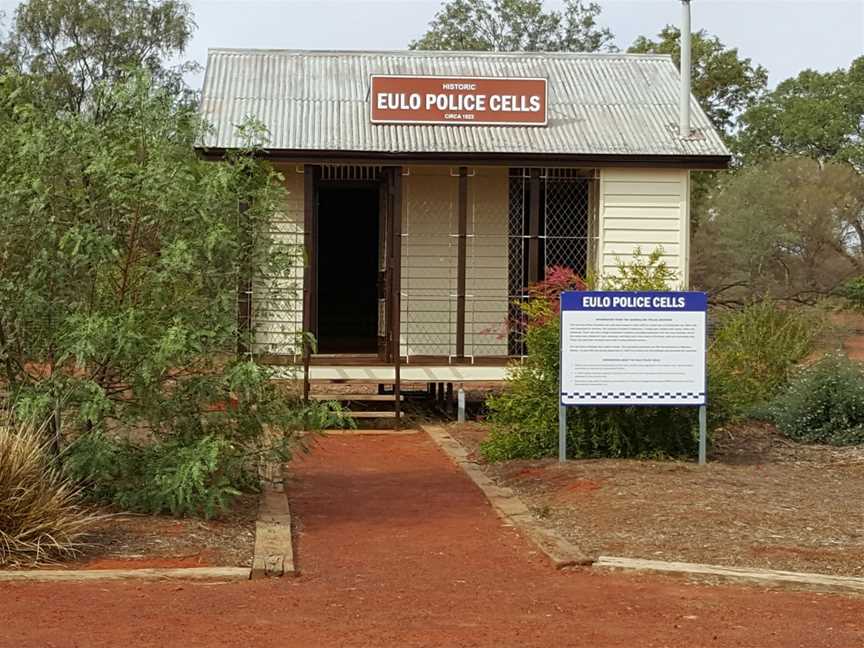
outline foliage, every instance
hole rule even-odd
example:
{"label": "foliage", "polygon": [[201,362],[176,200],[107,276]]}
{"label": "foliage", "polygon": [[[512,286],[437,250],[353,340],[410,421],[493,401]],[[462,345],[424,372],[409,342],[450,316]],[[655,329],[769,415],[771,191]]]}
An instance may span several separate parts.
{"label": "foliage", "polygon": [[[767,87],[768,71],[760,65],[754,65],[750,58],[740,58],[737,48],[728,48],[715,36],[711,36],[703,29],[692,35],[691,53],[692,59],[692,90],[700,105],[719,132],[728,135],[734,131],[737,116],[756,103]],[[668,24],[659,32],[657,41],[643,36],[639,37],[628,51],[634,53],[655,53],[672,55],[676,65],[680,65],[680,29]]]}
{"label": "foliage", "polygon": [[742,129],[736,148],[749,162],[787,155],[800,155],[823,161],[833,161],[850,164],[860,172],[864,172],[864,56],[852,61],[848,70],[842,69],[827,73],[805,70],[796,77],[783,81],[761,101],[745,112],[741,119]]}
{"label": "foliage", "polygon": [[802,370],[789,385],[769,406],[768,413],[781,432],[793,439],[808,443],[826,443],[835,445],[864,444],[864,368],[842,355],[833,354]]}
{"label": "foliage", "polygon": [[[255,286],[266,292],[278,278],[288,278],[294,250],[271,239],[269,221],[286,198],[280,175],[245,149],[218,163],[201,160],[192,148],[204,129],[193,110],[142,71],[123,83],[96,88],[116,108],[99,119],[89,113],[67,114],[32,100],[40,95],[32,77],[5,77],[0,88],[0,191],[5,197],[0,209],[5,231],[0,243],[0,362],[19,415],[42,416],[61,398],[65,400],[64,429],[103,435],[119,427],[137,429],[157,444],[140,469],[156,474],[187,469],[167,462],[172,447],[198,479],[202,475],[230,475],[227,482],[237,487],[235,454],[246,456],[259,445],[265,429],[275,429],[289,441],[293,431],[306,427],[294,402],[282,395],[270,379],[272,371],[234,353],[239,339],[249,349],[252,333],[239,334],[236,313],[236,292],[239,278],[251,272],[261,279]],[[180,511],[192,498],[180,494],[156,508]],[[249,123],[242,130],[248,140],[261,139],[260,129]],[[225,498],[218,494],[205,505],[219,505]],[[163,488],[170,480],[159,476]]]}
{"label": "foliage", "polygon": [[[547,280],[529,288],[530,299],[523,307],[528,319],[526,339],[528,354],[522,364],[510,366],[505,392],[490,397],[487,403],[489,409],[490,435],[481,448],[484,457],[490,460],[543,457],[554,453],[557,447],[559,384],[560,323],[557,314],[560,290],[583,289],[585,284],[569,271],[558,268],[547,271]],[[574,408],[568,414],[568,451],[575,457],[677,456],[691,453],[695,448],[695,417],[692,410],[677,408],[625,407],[617,408],[585,408]],[[668,290],[668,285],[661,284],[661,277],[674,281],[674,276],[661,260],[662,252],[651,253],[646,261],[638,250],[632,263],[620,262],[616,279],[611,284],[615,290]]]}
{"label": "foliage", "polygon": [[739,305],[763,296],[800,302],[812,303],[829,294],[848,279],[864,273],[864,179],[847,166],[831,162],[822,164],[805,158],[785,158],[749,167],[727,178],[719,192],[711,198],[693,242],[694,255],[693,272],[694,283],[710,293],[713,302]]}
{"label": "foliage", "polygon": [[16,427],[0,426],[0,566],[27,564],[38,564],[75,556],[84,545],[82,540],[100,518],[81,506],[79,491],[60,472],[52,462],[43,430],[25,425]]}
{"label": "foliage", "polygon": [[[738,117],[757,102],[764,93],[767,86],[768,74],[766,69],[739,55],[737,48],[729,48],[716,37],[701,29],[692,35],[691,47],[692,65],[692,91],[704,111],[721,135],[728,141],[736,130]],[[701,224],[702,207],[716,191],[722,174],[712,171],[693,171],[691,175],[691,220],[695,231]],[[635,53],[654,53],[671,55],[680,68],[680,30],[672,25],[668,25],[661,30],[656,40],[643,36],[639,37],[627,51]]]}
{"label": "foliage", "polygon": [[73,113],[88,111],[97,120],[112,110],[111,96],[95,91],[102,83],[117,84],[129,79],[130,71],[146,68],[159,83],[170,86],[176,94],[182,87],[182,74],[192,68],[187,64],[169,70],[162,62],[181,54],[189,44],[194,26],[189,3],[185,0],[26,0],[17,9],[5,49],[19,71],[31,74],[41,80],[42,99]]}
{"label": "foliage", "polygon": [[545,11],[542,0],[447,0],[429,24],[429,29],[422,37],[410,44],[410,49],[421,50],[520,51],[614,51],[610,30],[598,26],[597,18],[601,10],[597,3],[580,0],[565,0],[562,11]]}
{"label": "foliage", "polygon": [[741,416],[774,397],[787,383],[799,363],[812,353],[826,325],[824,317],[818,312],[811,310],[783,308],[771,301],[762,301],[727,315],[721,319],[716,328],[708,351],[709,373],[709,401],[718,418]]}
{"label": "foliage", "polygon": [[647,255],[643,255],[641,248],[637,247],[628,262],[616,256],[616,271],[600,279],[599,283],[602,289],[612,291],[666,291],[678,282],[679,277],[675,271],[668,266],[664,259],[664,251],[662,247],[657,248]]}
{"label": "foliage", "polygon": [[[257,489],[257,476],[263,466],[272,462],[284,463],[290,460],[298,442],[284,434],[265,434],[241,443],[223,429],[213,425],[204,435],[168,435],[136,443],[123,436],[116,436],[96,431],[81,435],[64,453],[64,468],[75,480],[88,485],[91,495],[129,510],[151,513],[170,513],[174,515],[202,515],[209,518],[226,511],[234,497],[242,492]],[[291,427],[296,429],[315,430],[331,427],[350,428],[356,424],[337,403],[291,402],[289,395],[279,394],[279,399],[290,404],[285,414],[293,419]]]}
{"label": "foliage", "polygon": [[837,289],[837,294],[845,299],[847,307],[858,312],[864,312],[864,276],[856,276],[843,284]]}

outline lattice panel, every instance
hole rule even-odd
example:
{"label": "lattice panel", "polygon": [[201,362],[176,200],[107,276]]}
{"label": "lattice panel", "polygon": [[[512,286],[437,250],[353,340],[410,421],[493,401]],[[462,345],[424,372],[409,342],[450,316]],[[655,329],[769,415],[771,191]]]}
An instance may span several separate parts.
{"label": "lattice panel", "polygon": [[552,176],[545,178],[544,202],[541,221],[545,226],[543,232],[545,245],[540,245],[543,252],[543,267],[562,266],[568,267],[582,277],[586,276],[588,270],[590,206],[589,187],[591,179],[576,177],[560,177]]}
{"label": "lattice panel", "polygon": [[[543,277],[547,268],[554,266],[568,267],[583,278],[594,269],[597,239],[597,179],[595,173],[577,169],[542,169],[539,178],[539,231],[537,276]],[[524,355],[526,351],[524,341],[525,322],[520,307],[526,298],[526,286],[529,280],[528,255],[530,227],[530,174],[528,169],[511,169],[509,181],[509,288],[510,300],[509,311],[508,350],[511,355]]]}

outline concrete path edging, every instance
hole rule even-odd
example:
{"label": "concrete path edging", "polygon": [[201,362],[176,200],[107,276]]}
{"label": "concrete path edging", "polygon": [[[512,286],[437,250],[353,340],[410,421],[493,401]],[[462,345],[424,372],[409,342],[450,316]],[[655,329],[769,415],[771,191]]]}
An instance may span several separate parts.
{"label": "concrete path edging", "polygon": [[532,514],[527,506],[510,488],[497,485],[485,474],[478,464],[468,459],[468,454],[464,447],[439,425],[421,424],[420,427],[453,462],[463,470],[466,474],[484,494],[498,515],[528,536],[557,569],[567,567],[592,564],[593,560],[577,547],[543,524]]}
{"label": "concrete path edging", "polygon": [[693,577],[716,578],[736,582],[747,582],[771,586],[792,586],[830,592],[864,594],[864,577],[849,577],[811,573],[736,567],[680,562],[673,562],[604,556],[600,556],[593,566],[601,569],[659,572],[682,575]]}

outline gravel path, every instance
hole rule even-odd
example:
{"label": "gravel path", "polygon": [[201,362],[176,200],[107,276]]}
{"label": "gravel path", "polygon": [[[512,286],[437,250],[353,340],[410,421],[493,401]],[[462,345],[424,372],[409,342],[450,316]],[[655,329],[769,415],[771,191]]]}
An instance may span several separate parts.
{"label": "gravel path", "polygon": [[864,645],[864,599],[729,586],[699,586],[670,578],[605,574],[586,571],[555,572],[512,528],[504,527],[475,486],[443,456],[426,436],[419,435],[391,437],[333,437],[322,440],[308,457],[295,461],[290,492],[298,539],[296,560],[302,576],[272,581],[227,584],[127,583],[95,584],[4,584],[0,609],[0,646],[35,646],[241,646],[585,646],[658,648],[664,646],[847,647]]}

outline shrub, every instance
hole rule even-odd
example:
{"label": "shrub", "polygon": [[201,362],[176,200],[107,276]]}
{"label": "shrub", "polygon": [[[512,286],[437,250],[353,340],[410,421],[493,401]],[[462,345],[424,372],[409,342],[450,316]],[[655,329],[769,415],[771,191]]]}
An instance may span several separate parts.
{"label": "shrub", "polygon": [[669,267],[663,259],[664,251],[662,247],[658,247],[646,256],[637,246],[629,262],[616,257],[616,272],[603,277],[597,283],[603,290],[614,291],[666,291],[679,280],[677,273]]}
{"label": "shrub", "polygon": [[[136,443],[124,438],[113,437],[99,431],[93,431],[78,438],[64,453],[64,467],[71,477],[86,485],[95,498],[110,502],[126,510],[177,515],[200,515],[210,518],[226,511],[240,492],[258,490],[258,470],[262,463],[288,461],[299,442],[294,436],[283,434],[257,434],[246,440],[219,430],[220,426],[212,425],[209,432],[173,434],[147,442]],[[289,411],[296,420],[292,423],[283,422],[282,427],[311,430],[327,427],[351,427],[355,423],[338,404],[312,402],[306,405],[294,404]]]}
{"label": "shrub", "polygon": [[43,563],[75,556],[84,545],[83,539],[101,517],[81,507],[79,492],[51,462],[49,449],[42,430],[20,425],[17,429],[0,426],[0,566]]}
{"label": "shrub", "polygon": [[[484,457],[493,461],[520,458],[538,458],[555,454],[557,447],[558,431],[560,321],[557,316],[561,289],[584,289],[585,284],[569,269],[556,268],[547,270],[547,280],[530,287],[528,303],[522,306],[528,321],[526,336],[527,355],[523,363],[509,368],[506,390],[488,399],[490,435],[480,448]],[[568,452],[575,457],[640,457],[675,456],[692,453],[696,446],[696,412],[691,408],[613,407],[569,408],[568,419]],[[662,263],[660,251],[645,259],[637,252],[631,264],[620,263],[615,280],[603,285],[622,290],[651,290],[668,289],[667,282],[675,281],[675,275]]]}
{"label": "shrub", "polygon": [[782,433],[793,439],[804,442],[843,445],[864,443],[864,367],[839,354],[833,354],[804,369],[792,380],[786,389],[769,404],[766,412]]}
{"label": "shrub", "polygon": [[714,333],[709,349],[709,394],[710,408],[714,415],[733,417],[748,414],[753,407],[767,402],[787,383],[796,366],[812,352],[825,327],[825,318],[813,309],[797,309],[783,308],[772,302],[767,301],[752,304],[741,310],[727,315],[721,319]]}

